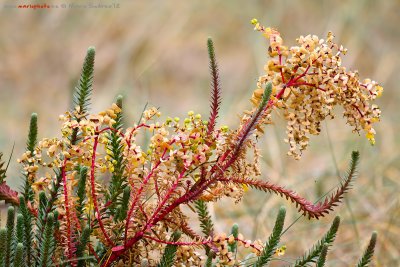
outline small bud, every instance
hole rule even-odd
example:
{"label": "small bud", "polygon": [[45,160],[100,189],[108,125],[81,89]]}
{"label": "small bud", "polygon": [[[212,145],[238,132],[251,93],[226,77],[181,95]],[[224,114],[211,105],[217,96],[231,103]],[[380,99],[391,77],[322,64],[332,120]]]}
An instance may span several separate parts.
{"label": "small bud", "polygon": [[225,133],[229,130],[229,127],[225,125],[221,127],[221,131]]}
{"label": "small bud", "polygon": [[256,25],[258,22],[259,21],[255,18],[254,17],[251,21],[252,26],[253,25]]}

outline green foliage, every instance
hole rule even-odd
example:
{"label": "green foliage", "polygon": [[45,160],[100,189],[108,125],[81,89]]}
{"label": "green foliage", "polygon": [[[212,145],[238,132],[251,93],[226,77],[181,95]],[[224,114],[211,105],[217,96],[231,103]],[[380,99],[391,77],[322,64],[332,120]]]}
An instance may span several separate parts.
{"label": "green foliage", "polygon": [[93,83],[94,69],[95,51],[95,47],[89,47],[87,51],[86,57],[85,57],[82,69],[80,78],[78,84],[75,88],[75,91],[73,97],[74,105],[79,107],[78,113],[86,115],[88,108],[90,104],[90,98],[92,90]]}
{"label": "green foliage", "polygon": [[[89,104],[90,106],[90,99],[93,88],[94,65],[95,55],[95,47],[89,47],[87,51],[86,57],[85,57],[82,69],[80,78],[78,84],[75,88],[75,91],[73,95],[73,101],[75,108],[76,113],[75,118],[78,122],[87,115]],[[72,133],[71,139],[71,143],[74,144],[78,141],[78,131],[76,127]]]}
{"label": "green foliage", "polygon": [[312,262],[316,262],[318,255],[319,257],[324,246],[328,246],[327,247],[331,246],[335,239],[340,223],[340,217],[336,216],[330,228],[326,234],[307,252],[303,255],[301,259],[296,260],[294,264],[295,267],[303,266],[307,266],[307,264]]}
{"label": "green foliage", "polygon": [[[32,157],[37,143],[38,136],[37,115],[36,113],[32,113],[30,121],[28,137],[26,147],[27,153],[28,151]],[[32,181],[30,181],[29,175],[25,173],[24,178],[23,193],[25,200],[33,201],[33,193],[34,195],[31,185]]]}
{"label": "green foliage", "polygon": [[[195,207],[203,234],[206,236],[204,237],[212,236],[214,230],[214,226],[210,215],[207,208],[207,203],[201,200],[197,200],[194,202],[195,206]],[[211,263],[212,259],[212,255],[210,255],[210,248],[209,246],[205,246],[205,250],[207,257],[208,255],[207,262]]]}
{"label": "green foliage", "polygon": [[[77,258],[81,258],[84,256],[84,252],[86,247],[88,243],[90,238],[91,230],[89,226],[86,226],[83,230],[81,236],[79,244],[77,248],[77,253],[76,251]],[[78,261],[78,267],[83,266],[85,266],[85,259],[84,261],[83,259]]]}
{"label": "green foliage", "polygon": [[24,241],[24,216],[22,214],[18,214],[17,216],[16,233],[16,241],[19,243],[23,243]]}
{"label": "green foliage", "polygon": [[22,243],[17,243],[15,251],[15,255],[14,262],[13,266],[16,267],[21,267],[26,266],[24,262],[23,254],[24,252],[24,248]]}
{"label": "green foliage", "polygon": [[49,253],[51,250],[52,245],[53,247],[54,238],[53,234],[54,230],[54,217],[53,213],[49,213],[47,217],[46,225],[45,228],[42,242],[38,245],[40,246],[39,251],[40,251],[39,266],[44,267],[49,267],[52,265],[51,258],[52,255]]}
{"label": "green foliage", "polygon": [[[235,223],[232,227],[231,232],[231,233],[235,239],[238,238],[239,232],[239,228],[238,224]],[[232,252],[236,252],[237,248],[237,241],[235,240],[234,242],[228,245],[228,251]]]}
{"label": "green foliage", "polygon": [[[51,186],[49,192],[49,198],[44,202],[48,203],[46,205],[45,212],[46,210],[45,217],[42,219],[46,219],[47,213],[50,212],[54,212],[55,206],[54,204],[57,199],[61,185],[62,178],[61,171],[57,169],[54,169],[55,175],[55,179],[51,181]],[[41,220],[41,218],[38,219]]]}
{"label": "green foliage", "polygon": [[376,245],[377,237],[377,233],[375,232],[373,232],[370,239],[368,246],[365,251],[363,255],[359,261],[357,265],[357,267],[365,267],[369,266],[370,261],[371,262],[374,251]]}
{"label": "green foliage", "polygon": [[320,254],[316,264],[316,267],[323,267],[325,265],[327,253],[329,248],[328,245],[324,244],[323,246]]}
{"label": "green foliage", "polygon": [[[54,255],[55,242],[54,231],[54,225],[55,225],[53,213],[48,213],[43,235],[41,242],[37,242],[33,246],[32,237],[34,234],[32,231],[32,218],[29,210],[28,210],[23,196],[19,196],[20,203],[19,212],[17,215],[17,221],[15,226],[15,208],[12,206],[8,207],[6,228],[0,228],[0,267],[7,267],[31,266],[36,267],[49,267],[53,265],[52,258]],[[36,229],[37,233],[40,229]]]}
{"label": "green foliage", "polygon": [[[36,223],[37,229],[41,229],[44,230],[46,219],[47,221],[47,208],[48,200],[44,191],[40,191],[39,194],[39,200],[38,215],[36,221]],[[41,241],[41,239],[42,233],[38,233],[39,235],[39,237],[37,241],[39,244]]]}
{"label": "green foliage", "polygon": [[31,116],[29,130],[27,144],[27,151],[29,151],[32,153],[33,153],[37,143],[38,133],[37,119],[37,115],[36,113],[32,113]]}
{"label": "green foliage", "polygon": [[264,109],[268,102],[271,96],[272,92],[272,83],[270,82],[268,82],[265,87],[264,92],[262,96],[261,101],[259,105],[259,109]]}
{"label": "green foliage", "polygon": [[5,228],[1,228],[0,231],[0,266],[4,266],[6,252],[7,246],[7,229]]}
{"label": "green foliage", "polygon": [[[111,180],[109,187],[109,194],[107,194],[107,201],[110,203],[109,208],[109,213],[112,215],[117,215],[114,217],[117,221],[122,221],[125,217],[122,215],[127,213],[123,210],[126,208],[126,196],[124,190],[127,186],[126,182],[126,178],[124,175],[125,164],[123,154],[123,145],[121,136],[115,131],[122,131],[123,127],[123,115],[122,111],[118,113],[114,123],[112,127],[116,130],[111,132],[108,136],[108,144],[107,149],[108,155],[111,159],[113,165],[113,169]],[[122,106],[123,96],[119,95],[116,101],[116,105],[122,110],[123,104]],[[121,199],[121,194],[123,195]]]}
{"label": "green foliage", "polygon": [[28,266],[32,266],[31,265],[33,258],[32,246],[33,242],[32,225],[32,216],[30,212],[28,211],[25,200],[23,196],[19,196],[20,203],[19,210],[23,217],[23,221],[24,227],[23,231],[24,235],[24,240],[23,242],[25,251],[26,259]]}
{"label": "green foliage", "polygon": [[126,218],[129,205],[129,201],[131,193],[131,190],[129,186],[127,186],[123,189],[123,193],[122,198],[119,205],[117,209],[116,216],[116,220],[118,221],[122,221]]}
{"label": "green foliage", "polygon": [[197,200],[196,202],[195,200],[195,206],[198,216],[201,228],[203,233],[206,237],[210,236],[213,232],[213,228],[214,226],[210,215],[208,211],[206,202],[205,202],[201,200]]}
{"label": "green foliage", "polygon": [[286,209],[283,207],[281,207],[278,214],[272,233],[267,241],[263,250],[260,257],[259,257],[257,261],[254,265],[254,267],[258,267],[265,266],[271,259],[279,243],[284,224],[285,217],[286,213]]}
{"label": "green foliage", "polygon": [[80,166],[78,169],[79,179],[78,186],[76,194],[78,198],[76,207],[77,215],[78,217],[82,219],[82,215],[83,213],[86,196],[86,183],[87,179],[88,169],[86,166]]}
{"label": "green foliage", "polygon": [[8,209],[7,216],[7,222],[6,226],[7,232],[6,251],[5,260],[5,267],[7,267],[11,266],[12,260],[12,258],[14,254],[14,241],[13,243],[15,236],[14,229],[15,211],[14,207],[10,206]]}
{"label": "green foliage", "polygon": [[211,71],[215,72],[217,68],[216,60],[215,55],[215,51],[213,41],[211,37],[210,36],[207,40],[207,46],[208,52],[210,63],[209,62]]}
{"label": "green foliage", "polygon": [[209,250],[205,265],[203,266],[206,267],[212,267],[213,265],[212,266],[212,261],[215,256],[215,253],[213,251]]}
{"label": "green foliage", "polygon": [[[161,267],[169,267],[173,266],[175,257],[176,256],[177,246],[178,245],[169,244],[167,245],[166,246],[164,252],[159,264],[156,266]],[[181,233],[177,231],[173,233],[170,239],[171,242],[177,242],[181,236]]]}
{"label": "green foliage", "polygon": [[[48,219],[48,215],[50,214],[47,209],[48,201],[46,194],[43,190],[39,192],[39,198],[38,196],[39,201],[38,214],[36,220],[35,220],[37,232],[36,230],[35,235],[34,243],[37,244],[43,244],[44,240],[44,235],[46,226],[46,222]],[[37,264],[39,264],[39,262],[40,258],[39,258],[41,251],[37,250],[34,255]]]}

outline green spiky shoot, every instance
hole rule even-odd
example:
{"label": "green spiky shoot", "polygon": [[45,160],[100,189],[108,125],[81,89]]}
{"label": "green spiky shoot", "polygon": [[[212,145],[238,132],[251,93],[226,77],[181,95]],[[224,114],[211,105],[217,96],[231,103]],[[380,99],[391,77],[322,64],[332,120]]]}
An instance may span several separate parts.
{"label": "green spiky shoot", "polygon": [[286,214],[286,209],[283,207],[281,207],[278,214],[272,233],[267,241],[263,250],[260,257],[258,259],[254,266],[257,267],[261,267],[266,265],[271,259],[274,254],[276,249],[278,246],[283,228]]}
{"label": "green spiky shoot", "polygon": [[311,263],[316,262],[317,258],[319,257],[324,246],[330,247],[333,243],[335,239],[340,223],[340,217],[336,216],[330,228],[326,234],[307,252],[303,255],[301,259],[296,260],[293,266],[297,267],[302,266],[307,266],[307,264]]}
{"label": "green spiky shoot", "polygon": [[377,232],[373,232],[370,239],[369,243],[363,255],[359,261],[357,265],[357,267],[365,267],[369,266],[373,256],[376,244],[377,238]]}

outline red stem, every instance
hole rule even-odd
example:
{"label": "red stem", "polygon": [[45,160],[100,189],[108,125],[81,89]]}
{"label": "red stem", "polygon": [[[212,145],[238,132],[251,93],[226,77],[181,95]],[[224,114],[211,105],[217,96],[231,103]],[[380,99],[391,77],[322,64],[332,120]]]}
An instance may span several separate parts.
{"label": "red stem", "polygon": [[298,82],[300,83],[295,83],[290,85],[290,86],[294,86],[292,87],[297,86],[305,85],[307,86],[314,87],[319,90],[326,92],[326,89],[319,87],[314,84],[305,82]]}
{"label": "red stem", "polygon": [[92,253],[95,258],[97,261],[99,263],[101,259],[99,257],[93,247],[91,243],[89,241],[88,245],[90,253]]}
{"label": "red stem", "polygon": [[[278,55],[279,59],[279,65],[282,65],[282,57],[281,53],[280,48],[281,47],[277,46]],[[285,83],[285,79],[283,73],[282,68],[280,68],[280,71],[282,82]]]}
{"label": "red stem", "polygon": [[351,105],[357,110],[361,117],[364,117],[364,115],[358,107],[354,104]]}
{"label": "red stem", "polygon": [[97,148],[99,135],[97,133],[97,128],[96,131],[96,135],[94,139],[93,152],[92,156],[91,169],[90,179],[91,181],[91,195],[93,202],[95,210],[97,220],[99,223],[100,228],[104,236],[104,237],[109,245],[114,246],[114,244],[106,232],[102,221],[101,216],[98,205],[97,200],[95,184],[95,174],[96,154]]}
{"label": "red stem", "polygon": [[[66,167],[67,158],[65,158],[61,169],[62,175],[63,184],[64,196],[65,207],[67,228],[67,237],[68,255],[68,259],[71,260],[74,258],[74,251],[72,239],[71,224],[71,216],[70,212],[67,183],[65,166]],[[76,267],[76,262],[72,260],[71,264]]]}
{"label": "red stem", "polygon": [[287,86],[292,86],[288,84],[290,84],[290,82],[296,83],[299,79],[300,79],[306,75],[307,75],[308,70],[309,70],[311,65],[308,65],[304,72],[298,76],[294,79],[292,79],[288,82]]}
{"label": "red stem", "polygon": [[[143,235],[144,238],[150,239],[159,243],[170,245],[183,246],[198,246],[202,245],[211,244],[215,242],[212,240],[206,240],[198,242],[177,242],[161,240],[148,235]],[[249,246],[254,249],[258,251],[262,251],[257,246],[251,243],[250,242]],[[247,241],[242,239],[236,238],[234,238],[235,241],[240,242],[243,244],[247,244]],[[228,241],[229,241],[229,237],[227,237],[223,240]]]}
{"label": "red stem", "polygon": [[157,242],[160,243],[171,245],[184,246],[198,246],[207,244],[212,243],[212,240],[207,240],[199,242],[176,242],[161,240],[148,235],[143,235],[144,238],[147,238]]}
{"label": "red stem", "polygon": [[143,181],[140,188],[139,188],[137,192],[135,192],[135,198],[133,201],[128,213],[128,215],[126,219],[125,232],[125,244],[126,246],[128,236],[127,235],[130,222],[130,219],[137,203],[143,191],[149,180],[158,166],[161,164],[161,160],[164,156],[167,150],[168,149],[164,149],[164,151],[160,159],[153,167],[149,173]]}
{"label": "red stem", "polygon": [[[102,133],[109,130],[114,132],[118,134],[123,138],[125,137],[123,133],[116,129],[111,127],[106,127],[99,131],[97,131],[97,135],[101,134]],[[83,143],[90,139],[94,137],[95,136],[89,136],[85,138],[82,141]]]}
{"label": "red stem", "polygon": [[179,175],[174,184],[170,187],[163,200],[158,206],[157,208],[150,219],[149,221],[150,225],[152,221],[157,215],[163,207],[166,202],[170,199],[170,195],[174,192],[178,185],[180,180],[183,178],[185,173],[186,173],[186,169],[184,169]]}

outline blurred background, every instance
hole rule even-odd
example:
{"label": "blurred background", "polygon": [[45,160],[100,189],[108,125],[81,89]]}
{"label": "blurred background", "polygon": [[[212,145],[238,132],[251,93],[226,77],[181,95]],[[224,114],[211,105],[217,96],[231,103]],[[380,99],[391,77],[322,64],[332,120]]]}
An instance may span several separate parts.
{"label": "blurred background", "polygon": [[[261,145],[263,152],[263,179],[269,179],[294,190],[311,200],[315,200],[338,183],[338,174],[345,174],[352,150],[360,150],[361,156],[358,179],[343,204],[334,211],[343,218],[336,244],[328,255],[329,266],[347,266],[355,263],[365,247],[373,230],[379,233],[377,252],[373,260],[374,266],[400,266],[400,184],[399,89],[396,71],[400,66],[400,1],[345,0],[333,1],[321,0],[217,1],[138,1],[108,0],[91,2],[64,0],[46,2],[60,8],[41,10],[9,8],[16,1],[0,1],[0,150],[8,157],[15,142],[15,149],[8,173],[9,182],[16,190],[21,182],[20,170],[16,160],[24,150],[30,114],[37,111],[39,118],[39,138],[59,136],[58,115],[66,111],[71,103],[71,93],[77,81],[87,48],[92,45],[97,49],[92,111],[97,112],[108,107],[119,93],[125,96],[125,114],[127,123],[136,121],[146,103],[160,108],[164,115],[184,117],[189,109],[208,116],[209,75],[206,42],[208,36],[212,36],[215,44],[223,91],[223,101],[219,123],[234,128],[238,123],[237,114],[250,106],[249,99],[266,62],[266,43],[262,36],[253,30],[250,20],[257,17],[261,24],[279,29],[287,46],[292,46],[299,35],[316,34],[324,38],[329,30],[334,32],[337,42],[348,48],[343,64],[350,69],[358,69],[361,78],[369,77],[381,83],[386,91],[377,103],[382,109],[382,120],[377,126],[376,146],[371,147],[365,137],[354,134],[341,118],[339,108],[337,120],[326,122],[321,136],[311,138],[310,147],[299,162],[286,156],[287,147],[284,142],[285,126],[279,116],[275,116],[275,125],[268,127]],[[229,232],[233,223],[237,222],[245,238],[266,240],[271,231],[279,206],[284,205],[288,208],[287,226],[300,215],[293,205],[279,197],[252,190],[239,205],[227,199],[211,207],[218,231]],[[274,262],[274,266],[282,266],[291,261],[313,245],[328,228],[334,217],[330,215],[318,221],[301,218],[283,236],[282,241],[287,247],[286,255]],[[120,8],[85,8],[69,5],[90,3],[117,4]]]}

